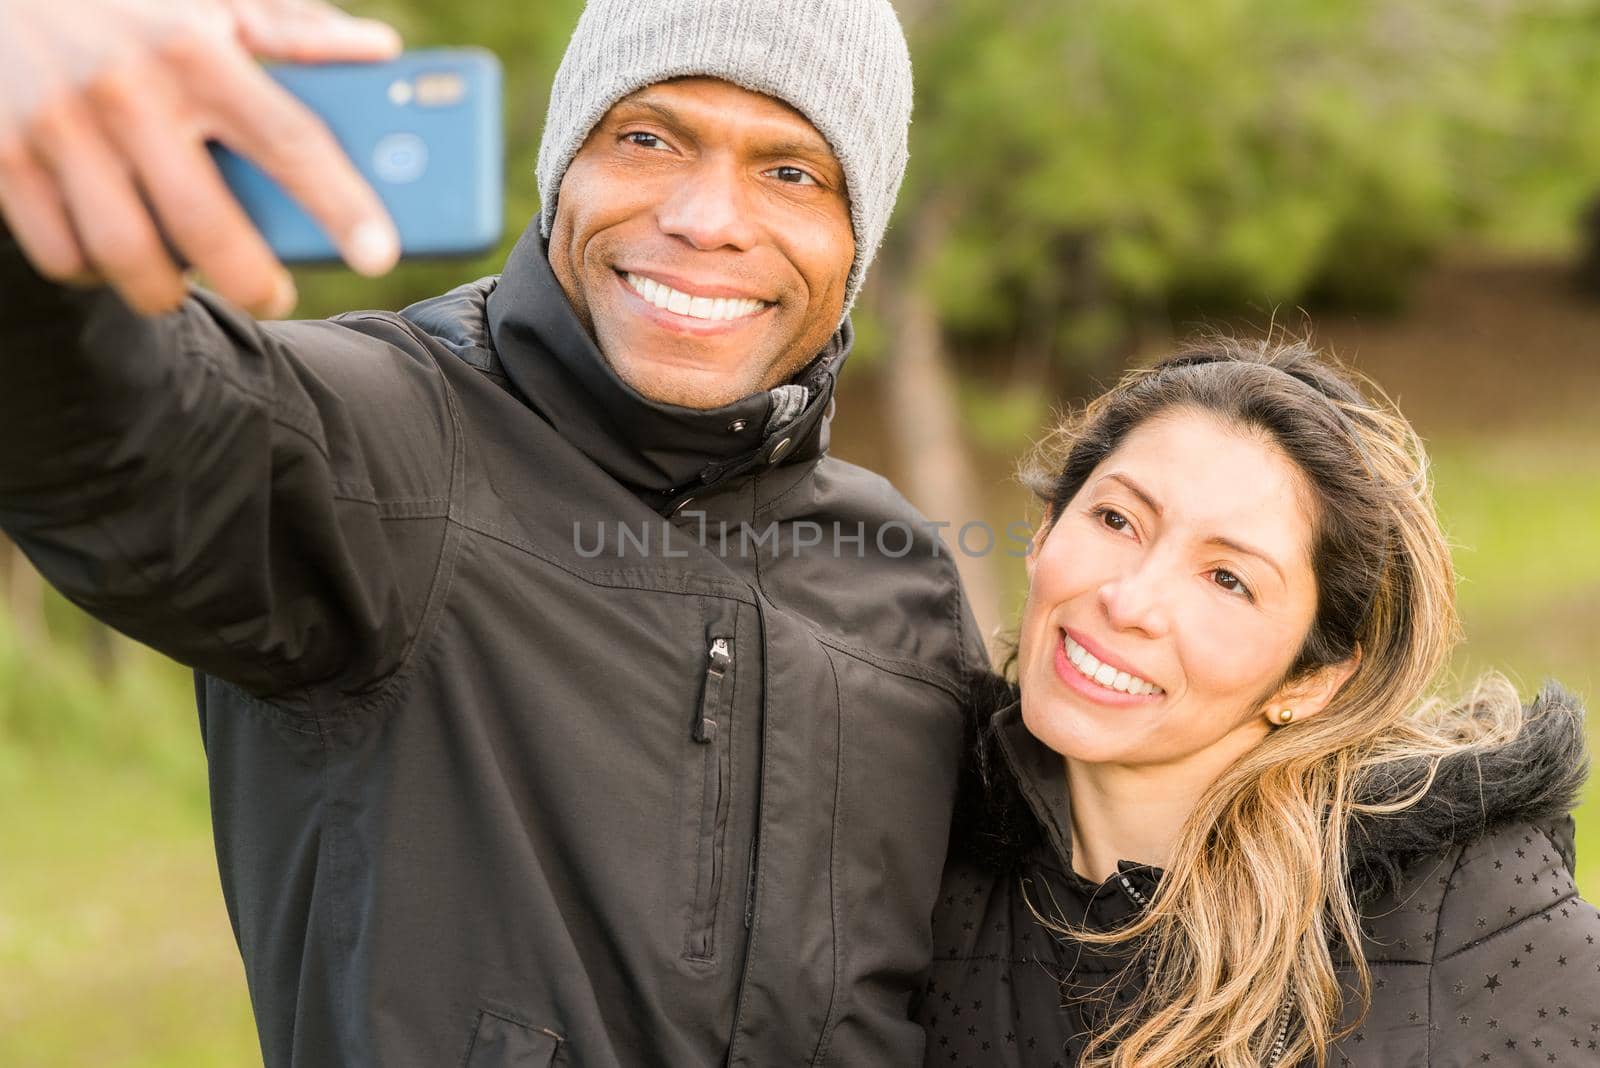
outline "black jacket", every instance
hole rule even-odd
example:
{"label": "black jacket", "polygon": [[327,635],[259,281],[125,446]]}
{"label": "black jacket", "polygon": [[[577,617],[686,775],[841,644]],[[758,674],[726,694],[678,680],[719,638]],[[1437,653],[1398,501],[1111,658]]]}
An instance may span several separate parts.
{"label": "black jacket", "polygon": [[[1446,760],[1425,799],[1398,815],[1361,817],[1351,830],[1351,867],[1366,936],[1360,949],[1372,971],[1372,1007],[1355,1031],[1329,1051],[1327,1065],[1364,1067],[1600,1065],[1600,912],[1576,895],[1571,810],[1586,770],[1582,713],[1574,699],[1551,685],[1533,703],[1523,734],[1503,750]],[[1127,1006],[1147,980],[1147,958],[1133,946],[1095,947],[1057,937],[1039,923],[1028,907],[1104,930],[1123,924],[1152,898],[1162,873],[1130,862],[1099,886],[1071,870],[1070,819],[1062,760],[1026,732],[1009,691],[997,688],[996,705],[974,749],[935,922],[936,962],[915,1009],[930,1033],[925,1065],[943,1068],[1064,1068],[1075,1063],[1107,1012]],[[1411,793],[1413,769],[1377,787],[1373,797]],[[1352,979],[1348,954],[1334,949],[1342,978]],[[1340,1026],[1356,1019],[1352,997]]]}
{"label": "black jacket", "polygon": [[531,229],[502,274],[400,313],[362,312],[323,322],[258,324],[200,293],[172,316],[141,321],[108,292],[80,293],[44,284],[0,234],[0,523],[56,586],[95,616],[196,668],[221,876],[269,1066],[404,1066],[908,1064],[922,1057],[923,1031],[907,1016],[910,996],[931,955],[930,918],[955,798],[965,673],[984,656],[948,554],[885,480],[826,456],[828,418],[847,330],[796,380],[809,391],[791,422],[769,426],[776,400],[764,393],[711,412],[649,403],[613,375],[570,309]]}

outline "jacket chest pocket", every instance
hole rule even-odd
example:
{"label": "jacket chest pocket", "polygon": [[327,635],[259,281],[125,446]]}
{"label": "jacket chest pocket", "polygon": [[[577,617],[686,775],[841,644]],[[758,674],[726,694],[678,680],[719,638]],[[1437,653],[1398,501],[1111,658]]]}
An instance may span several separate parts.
{"label": "jacket chest pocket", "polygon": [[701,961],[715,960],[718,907],[727,884],[725,843],[733,781],[732,736],[737,647],[733,626],[715,623],[708,638],[701,694],[689,731],[698,759],[700,784],[697,818],[690,821],[696,829],[693,845],[693,885],[684,950],[685,959]]}

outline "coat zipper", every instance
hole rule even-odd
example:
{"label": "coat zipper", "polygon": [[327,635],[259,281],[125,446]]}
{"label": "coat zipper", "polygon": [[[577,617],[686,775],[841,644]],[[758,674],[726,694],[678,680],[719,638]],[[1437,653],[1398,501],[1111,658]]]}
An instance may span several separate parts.
{"label": "coat zipper", "polygon": [[[1149,901],[1147,897],[1132,884],[1125,874],[1119,872],[1117,877],[1123,891],[1141,912],[1148,907]],[[1154,977],[1155,955],[1153,944],[1146,952],[1147,977]]]}
{"label": "coat zipper", "polygon": [[717,636],[710,644],[700,706],[690,733],[693,741],[702,747],[703,780],[694,897],[685,955],[696,960],[714,960],[716,917],[723,879],[723,841],[727,820],[731,753],[728,741],[729,721],[733,695],[733,651],[731,639]]}
{"label": "coat zipper", "polygon": [[[1274,1041],[1263,1064],[1265,1068],[1276,1068],[1285,1052],[1292,1008],[1292,994],[1286,993],[1275,1016]],[[1148,898],[1134,886],[1125,874],[1118,873],[1118,879],[1122,889],[1132,902],[1141,910],[1148,906]],[[1146,954],[1147,974],[1153,975],[1155,962],[1153,946]]]}
{"label": "coat zipper", "polygon": [[1274,1041],[1264,1064],[1266,1068],[1274,1068],[1281,1060],[1285,1052],[1292,1008],[1292,996],[1287,992],[1278,1010]]}
{"label": "coat zipper", "polygon": [[759,831],[752,837],[749,861],[747,871],[747,888],[745,897],[743,923],[746,930],[752,927],[755,902],[756,872],[756,863],[759,847]]}

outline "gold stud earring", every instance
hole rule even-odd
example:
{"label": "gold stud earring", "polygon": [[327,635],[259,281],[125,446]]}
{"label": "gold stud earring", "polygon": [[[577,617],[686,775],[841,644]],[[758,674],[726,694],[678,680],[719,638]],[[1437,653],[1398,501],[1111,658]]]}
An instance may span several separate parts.
{"label": "gold stud earring", "polygon": [[1289,707],[1283,707],[1277,714],[1277,719],[1279,723],[1285,725],[1289,723],[1293,720],[1295,714],[1293,709]]}

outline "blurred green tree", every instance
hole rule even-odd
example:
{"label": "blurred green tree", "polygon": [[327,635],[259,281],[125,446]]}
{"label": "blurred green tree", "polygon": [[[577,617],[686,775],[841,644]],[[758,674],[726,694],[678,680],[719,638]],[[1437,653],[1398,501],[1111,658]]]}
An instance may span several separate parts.
{"label": "blurred green tree", "polygon": [[[1441,246],[1475,230],[1501,246],[1574,242],[1576,215],[1600,185],[1600,0],[1190,0],[894,0],[908,27],[919,81],[911,167],[887,258],[915,259],[875,282],[925,287],[955,348],[980,360],[1006,349],[1035,362],[1108,367],[1138,319],[1195,308],[1335,301],[1381,306],[1401,299],[1417,268]],[[532,170],[550,81],[583,0],[436,5],[418,0],[354,0],[350,8],[395,22],[412,47],[471,43],[494,49],[506,64],[508,231],[505,246],[473,264],[411,264],[379,284],[318,271],[303,314],[318,314],[364,303],[399,304],[494,269],[538,205]],[[883,352],[882,295],[865,307],[863,349]]]}
{"label": "blurred green tree", "polygon": [[1179,309],[1328,300],[1380,305],[1396,301],[1425,257],[1474,227],[1526,244],[1571,234],[1575,209],[1600,187],[1600,5],[1593,0],[1198,0],[1180,6],[1151,0],[948,0],[934,5],[911,27],[919,81],[912,176],[897,219],[902,241],[930,215],[948,231],[917,272],[959,348],[983,354],[999,343],[1081,363],[1115,349],[1137,317]]}

